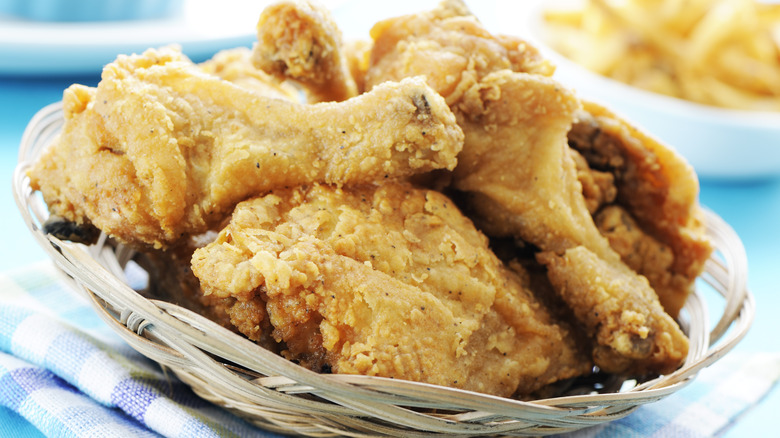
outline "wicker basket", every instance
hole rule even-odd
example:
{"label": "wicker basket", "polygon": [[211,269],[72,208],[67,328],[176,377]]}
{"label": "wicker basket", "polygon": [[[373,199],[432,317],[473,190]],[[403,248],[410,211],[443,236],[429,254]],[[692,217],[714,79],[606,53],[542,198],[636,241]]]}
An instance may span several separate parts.
{"label": "wicker basket", "polygon": [[[690,339],[690,352],[682,367],[673,373],[640,383],[611,375],[604,380],[587,379],[576,383],[560,396],[526,402],[426,384],[365,376],[317,374],[298,366],[184,308],[168,303],[145,298],[126,283],[126,268],[134,253],[126,247],[107,244],[106,238],[89,247],[57,239],[41,231],[49,212],[39,195],[31,190],[26,172],[32,162],[58,133],[64,123],[60,103],[43,108],[31,121],[23,137],[13,183],[15,200],[33,236],[78,289],[90,300],[98,314],[135,349],[169,369],[204,398],[229,409],[260,426],[273,431],[313,436],[542,435],[571,431],[625,417],[641,405],[657,401],[688,385],[700,370],[717,361],[744,337],[754,317],[754,301],[747,288],[747,265],[745,252],[735,232],[715,214],[708,212],[708,232],[717,250],[707,263],[697,291],[690,296],[681,313],[680,323]],[[723,298],[722,315],[711,331],[704,291]]]}

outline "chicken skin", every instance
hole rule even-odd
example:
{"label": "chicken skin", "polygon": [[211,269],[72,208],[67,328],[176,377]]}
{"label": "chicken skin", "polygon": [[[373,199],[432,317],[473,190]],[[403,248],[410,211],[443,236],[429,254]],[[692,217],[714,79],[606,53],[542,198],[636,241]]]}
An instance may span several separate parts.
{"label": "chicken skin", "polygon": [[314,182],[357,184],[397,178],[441,168],[453,168],[464,137],[446,103],[419,78],[384,84],[370,92],[341,103],[300,104],[266,96],[205,73],[175,49],[149,50],[142,55],[122,56],[106,67],[97,89],[75,85],[64,92],[65,124],[61,136],[40,158],[30,173],[32,187],[41,191],[52,213],[78,224],[90,224],[127,243],[164,247],[188,235],[204,232],[227,216],[239,201],[278,188]]}
{"label": "chicken skin", "polygon": [[[229,224],[214,242],[194,252],[192,267],[206,294],[235,298],[237,304],[264,301],[276,340],[285,344],[284,355],[312,369],[408,379],[505,396],[527,394],[557,380],[589,373],[592,365],[575,340],[570,325],[556,320],[523,284],[519,275],[505,267],[489,249],[487,240],[445,195],[435,191],[419,189],[404,183],[387,183],[377,186],[338,188],[322,185],[279,191],[238,204]],[[247,332],[244,324],[243,332],[254,340],[262,331]]]}
{"label": "chicken skin", "polygon": [[576,120],[568,136],[570,146],[582,154],[592,175],[610,175],[611,183],[603,184],[603,191],[614,192],[612,202],[606,197],[593,212],[596,224],[627,265],[647,278],[657,293],[664,308],[670,315],[677,316],[713,249],[706,235],[702,209],[698,203],[698,182],[692,168],[673,151],[660,144],[603,107],[591,102],[583,102],[583,110],[576,115]]}
{"label": "chicken skin", "polygon": [[495,236],[516,236],[548,250],[563,250],[575,245],[585,245],[601,256],[615,260],[619,259],[595,226],[583,198],[574,160],[568,147],[567,134],[581,105],[573,93],[548,77],[554,70],[533,48],[521,40],[490,35],[460,1],[448,0],[432,11],[386,20],[377,24],[371,31],[374,42],[370,66],[366,75],[368,89],[384,81],[423,75],[431,86],[445,98],[455,114],[465,134],[464,146],[452,176],[454,188],[467,193],[479,225],[487,234]]}
{"label": "chicken skin", "polygon": [[582,245],[567,250],[561,255],[551,252],[539,252],[538,259],[547,267],[549,280],[585,327],[588,335],[595,339],[593,353],[594,362],[605,372],[616,373],[629,373],[633,375],[672,373],[686,357],[688,350],[688,339],[680,330],[676,322],[665,312],[645,277],[636,275],[632,271],[623,269],[618,265],[607,263]]}
{"label": "chicken skin", "polygon": [[252,62],[252,51],[245,47],[239,47],[218,52],[211,58],[197,65],[205,72],[267,97],[272,97],[296,102],[300,100],[299,91],[292,85],[255,67]]}
{"label": "chicken skin", "polygon": [[365,75],[365,90],[392,79],[396,81],[409,76],[425,75],[429,85],[442,95],[453,110],[469,114],[479,110],[480,97],[472,95],[474,88],[485,75],[502,70],[507,70],[549,76],[554,73],[554,66],[548,61],[532,46],[522,39],[510,36],[494,35],[487,31],[460,0],[445,0],[435,9],[421,13],[386,19],[375,24],[371,30],[371,36],[373,40],[369,67]]}
{"label": "chicken skin", "polygon": [[[486,98],[482,115],[461,122],[465,136],[464,147],[453,175],[453,186],[468,193],[469,204],[481,229],[494,236],[514,236],[531,243],[544,251],[539,257],[547,268],[552,285],[580,322],[589,328],[594,341],[593,358],[595,364],[605,371],[640,374],[669,372],[677,368],[687,355],[689,341],[659,303],[655,292],[645,278],[628,267],[597,227],[586,205],[572,152],[567,145],[567,133],[579,104],[551,79],[526,74],[503,71],[485,76],[481,84]],[[628,310],[647,325],[638,325],[614,316]],[[608,287],[599,283],[611,277]],[[500,145],[500,158],[495,146]]]}
{"label": "chicken skin", "polygon": [[310,102],[342,101],[357,95],[357,86],[351,75],[347,58],[343,51],[341,31],[333,19],[329,10],[319,3],[307,0],[285,0],[274,3],[263,10],[257,25],[257,36],[258,40],[253,49],[253,64],[259,69],[282,78],[292,79],[303,85]]}
{"label": "chicken skin", "polygon": [[[629,290],[619,294],[595,294],[607,305],[621,306],[622,301],[642,302],[646,319],[663,319],[663,309],[655,303],[655,292],[645,279],[625,264],[593,220],[594,206],[586,201],[578,167],[578,154],[570,148],[568,135],[583,107],[574,94],[549,77],[552,71],[533,48],[519,41],[504,45],[507,40],[490,34],[470,15],[460,1],[444,1],[435,11],[380,22],[372,31],[374,47],[367,76],[367,88],[386,79],[424,75],[433,88],[443,95],[455,114],[465,136],[463,149],[458,158],[458,165],[452,173],[452,187],[465,193],[465,207],[480,229],[490,236],[518,238],[549,254],[562,257],[570,251],[583,251],[593,257],[580,257],[568,264],[555,263],[552,255],[539,258],[546,262],[551,280],[564,278],[563,267],[571,264],[598,261],[598,266],[625,279],[621,284]],[[630,340],[658,354],[653,361],[636,360],[635,347],[615,349],[600,342],[611,342],[608,336],[596,336],[593,354],[596,365],[617,372],[638,372],[670,370],[669,362],[679,366],[687,353],[687,339],[676,324],[662,326],[674,340],[672,349],[651,343],[664,340],[663,336],[646,338],[622,337],[620,331],[628,328],[615,324],[606,326],[617,337]],[[552,281],[558,292],[585,326],[592,323],[575,310],[584,302],[563,290],[565,281]],[[599,176],[588,184],[590,195],[596,195],[610,179]],[[599,275],[600,270],[583,268],[579,272],[585,275]],[[598,278],[594,277],[582,286],[596,287]],[[639,185],[646,174],[636,174],[640,180],[631,182]],[[598,194],[606,199],[617,194]],[[606,347],[612,354],[602,354]],[[689,207],[696,204],[688,199]]]}

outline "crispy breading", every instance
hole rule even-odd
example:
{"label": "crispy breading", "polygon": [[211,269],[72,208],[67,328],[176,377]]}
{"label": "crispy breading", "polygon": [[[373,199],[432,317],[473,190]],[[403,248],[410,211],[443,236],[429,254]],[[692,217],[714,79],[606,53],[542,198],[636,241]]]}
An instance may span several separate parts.
{"label": "crispy breading", "polygon": [[[685,336],[657,302],[657,296],[645,278],[629,268],[595,224],[584,198],[574,159],[575,154],[568,146],[566,136],[578,106],[571,96],[567,107],[567,93],[547,78],[505,71],[486,76],[481,83],[487,97],[481,117],[461,121],[465,136],[464,147],[453,175],[453,186],[469,193],[470,206],[481,229],[490,235],[518,237],[549,253],[565,258],[572,250],[587,251],[589,257],[567,258],[566,272],[557,264],[548,263],[548,274],[553,285],[579,321],[587,326],[599,326],[600,332],[594,334],[593,360],[600,368],[613,372],[668,372],[680,365],[688,352]],[[594,324],[589,318],[591,308],[599,308],[604,319],[607,309],[635,308],[644,310],[643,318],[672,323],[663,327],[675,340],[673,348],[667,346],[665,335],[642,338],[642,347],[653,352],[652,356],[638,356],[634,345],[626,346],[625,327],[618,324]],[[620,279],[620,293],[597,293],[604,278]],[[575,294],[567,276],[582,276]],[[559,260],[549,255],[545,260]],[[588,296],[591,300],[583,300],[580,296]],[[623,343],[617,348],[615,339]]]}
{"label": "crispy breading", "polygon": [[566,136],[581,105],[574,94],[550,78],[554,68],[532,47],[520,39],[491,35],[459,0],[446,0],[432,11],[385,20],[375,25],[371,32],[374,42],[370,66],[367,73],[367,86],[412,75],[424,75],[429,84],[447,100],[466,136],[451,183],[456,189],[469,193],[472,207],[479,218],[478,223],[489,235],[516,236],[548,250],[560,250],[583,243],[604,258],[619,259],[596,228],[585,204]]}
{"label": "crispy breading", "polygon": [[479,100],[472,101],[469,91],[486,75],[499,70],[508,70],[550,76],[554,71],[554,66],[524,40],[514,36],[493,35],[485,29],[477,19],[460,0],[446,0],[433,10],[415,14],[386,19],[375,24],[370,32],[373,42],[369,68],[366,74],[366,91],[387,80],[397,80],[411,76],[424,75],[431,86],[444,97],[451,107],[466,113],[473,112]]}
{"label": "crispy breading", "polygon": [[[638,272],[648,277],[666,311],[674,317],[678,314],[713,249],[706,235],[702,209],[698,202],[698,182],[692,167],[673,150],[662,145],[605,108],[591,102],[584,102],[584,109],[577,114],[577,120],[569,134],[569,144],[581,153],[592,169],[612,174],[616,191],[616,204],[622,207],[625,226],[630,228],[632,220],[647,238],[655,240],[670,251],[669,255],[659,254],[663,250],[636,252],[635,247],[626,245],[626,236],[617,231],[616,222],[597,217],[600,228],[626,263]],[[610,221],[613,225],[605,226]]]}
{"label": "crispy breading", "polygon": [[[329,11],[310,1],[284,0],[266,9],[258,22],[258,43],[253,50],[233,48],[197,66],[172,47],[121,57],[106,67],[98,87],[71,86],[64,95],[65,124],[62,134],[30,171],[32,188],[41,191],[53,217],[65,218],[65,235],[95,227],[146,252],[145,261],[157,291],[314,371],[389,376],[506,396],[525,397],[556,381],[590,373],[595,365],[607,372],[646,375],[673,372],[687,356],[688,341],[674,320],[711,250],[704,233],[695,174],[682,158],[598,105],[583,101],[552,78],[554,67],[523,39],[490,34],[459,0],[445,0],[432,11],[379,21],[370,32],[374,41],[345,45]],[[217,238],[204,246],[191,240],[201,232],[221,229]]]}
{"label": "crispy breading", "polygon": [[264,301],[260,297],[240,303],[234,297],[220,297],[213,294],[204,294],[199,281],[192,272],[191,262],[194,251],[213,241],[218,236],[214,230],[205,233],[185,239],[176,246],[159,250],[151,249],[138,253],[134,259],[148,274],[148,286],[145,293],[155,299],[170,302],[193,311],[237,333],[245,333],[264,348],[279,353],[279,345],[271,336],[271,327]]}
{"label": "crispy breading", "polygon": [[593,356],[596,365],[606,372],[638,375],[673,372],[688,355],[688,340],[675,321],[666,313],[644,277],[635,275],[632,271],[620,269],[619,265],[609,264],[582,245],[566,250],[561,256],[551,252],[540,252],[537,257],[548,269],[548,277],[592,337],[596,340]]}
{"label": "crispy breading", "polygon": [[239,303],[264,297],[276,340],[287,344],[286,356],[310,368],[407,379],[502,395],[527,394],[553,381],[590,372],[590,360],[579,348],[568,324],[555,319],[522,283],[519,275],[506,268],[488,248],[487,240],[444,194],[434,191],[417,189],[408,184],[387,183],[380,186],[339,189],[322,185],[280,191],[238,204],[231,221],[214,243],[194,252],[193,270],[207,293],[220,297],[233,297]]}
{"label": "crispy breading", "polygon": [[295,80],[301,84],[310,96],[310,102],[342,101],[357,95],[357,86],[350,73],[348,63],[342,47],[342,35],[329,10],[318,2],[306,0],[283,0],[274,3],[263,10],[257,24],[257,44],[254,45],[252,61],[256,67],[276,76]]}
{"label": "crispy breading", "polygon": [[617,189],[614,183],[614,175],[609,172],[596,170],[590,167],[585,159],[576,149],[572,149],[572,158],[574,158],[577,170],[577,177],[582,187],[583,194],[588,211],[593,215],[601,208],[605,205],[612,204],[615,200],[617,196]]}
{"label": "crispy breading", "polygon": [[200,68],[206,72],[231,82],[243,88],[257,92],[264,96],[288,100],[295,102],[300,100],[299,92],[296,87],[256,68],[252,63],[252,53],[250,49],[245,47],[236,48],[223,50],[217,53],[211,58],[199,64]]}
{"label": "crispy breading", "polygon": [[373,91],[340,103],[301,104],[264,96],[203,72],[176,49],[149,50],[142,55],[122,56],[106,67],[97,89],[75,85],[64,93],[65,125],[59,139],[41,157],[30,172],[32,188],[41,191],[52,213],[77,223],[91,223],[112,236],[129,243],[167,246],[189,234],[201,233],[227,216],[238,201],[277,188],[315,182],[354,184],[398,178],[439,168],[453,168],[462,145],[462,133],[446,103],[419,78],[384,84]]}
{"label": "crispy breading", "polygon": [[[447,0],[433,11],[379,22],[373,29],[374,45],[370,66],[366,75],[368,84],[424,73],[429,84],[444,96],[456,116],[465,136],[464,146],[452,175],[452,187],[465,193],[465,205],[479,227],[490,236],[519,238],[545,251],[561,256],[569,250],[582,246],[603,265],[627,280],[622,283],[632,289],[608,299],[644,299],[651,312],[664,310],[653,305],[654,291],[640,275],[627,266],[596,225],[592,216],[600,205],[619,193],[610,193],[610,179],[618,179],[615,175],[583,173],[583,161],[569,146],[569,133],[581,110],[582,103],[573,93],[548,77],[553,72],[533,48],[521,42],[501,49],[501,38],[490,35],[458,0]],[[682,162],[662,147],[640,143],[638,147],[669,158],[662,162],[667,168],[656,173],[678,173],[684,178]],[[594,351],[599,365],[611,369],[622,368],[619,357],[601,355],[598,345]],[[636,172],[624,183],[636,186],[651,184],[655,174],[648,172]],[[679,207],[694,210],[698,207],[687,186],[682,188]],[[679,365],[686,355],[658,347],[671,355],[665,358]],[[559,291],[570,307],[582,304],[563,291]],[[587,176],[598,176],[588,181],[588,203],[580,179]],[[597,270],[581,269],[583,275],[597,275]],[[614,351],[632,354],[628,348]],[[585,258],[578,258],[576,262],[590,262]],[[650,367],[662,361],[645,364]],[[590,284],[599,283],[594,277]]]}

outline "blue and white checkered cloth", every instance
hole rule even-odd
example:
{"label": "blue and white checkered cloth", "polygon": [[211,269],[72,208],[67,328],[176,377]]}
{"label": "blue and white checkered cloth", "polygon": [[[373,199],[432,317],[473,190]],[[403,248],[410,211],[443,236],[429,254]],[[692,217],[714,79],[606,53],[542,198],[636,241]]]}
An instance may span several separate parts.
{"label": "blue and white checkered cloth", "polygon": [[[20,271],[0,274],[0,436],[29,437],[202,437],[274,437],[278,435],[258,429],[230,413],[201,399],[175,377],[133,350],[104,324],[80,296],[71,292],[50,263],[41,263]],[[716,435],[764,396],[780,378],[780,353],[751,356],[749,360],[736,354],[729,355],[701,373],[691,385],[659,402],[643,406],[626,418],[567,435],[571,437],[647,436],[676,436],[703,437]]]}
{"label": "blue and white checkered cloth", "polygon": [[[186,386],[156,364],[133,350],[96,315],[83,298],[69,290],[49,262],[17,272],[0,274],[0,407],[0,434],[6,436],[95,437],[216,437],[279,436],[258,429],[223,409],[201,399]],[[11,423],[19,429],[6,435]]]}

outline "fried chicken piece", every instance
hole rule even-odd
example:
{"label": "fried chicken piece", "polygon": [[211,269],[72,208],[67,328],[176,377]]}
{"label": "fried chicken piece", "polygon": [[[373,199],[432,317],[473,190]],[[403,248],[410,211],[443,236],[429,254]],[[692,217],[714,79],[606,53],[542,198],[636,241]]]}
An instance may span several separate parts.
{"label": "fried chicken piece", "polygon": [[533,47],[518,39],[491,35],[459,0],[446,0],[432,11],[385,20],[375,25],[371,32],[374,42],[370,66],[366,76],[367,87],[389,80],[397,80],[407,76],[424,75],[429,84],[447,100],[466,136],[453,178],[453,186],[471,195],[471,206],[479,217],[479,225],[491,236],[518,236],[545,249],[560,251],[583,243],[600,256],[619,259],[596,228],[582,198],[582,191],[576,177],[575,165],[568,149],[566,135],[580,106],[574,94],[547,77],[554,69]]}
{"label": "fried chicken piece", "polygon": [[380,185],[338,189],[323,185],[279,191],[238,204],[231,221],[215,242],[194,252],[193,269],[206,292],[220,297],[235,297],[239,303],[264,295],[274,337],[288,346],[283,354],[314,370],[329,369],[334,372],[392,377],[455,387],[503,396],[529,393],[553,381],[591,372],[591,361],[579,350],[568,324],[555,320],[523,284],[519,275],[506,268],[488,248],[487,240],[446,196],[438,192],[414,188],[406,183],[388,183]]}
{"label": "fried chicken piece", "polygon": [[463,118],[459,121],[465,136],[463,152],[458,156],[459,163],[453,174],[453,187],[469,194],[469,206],[474,210],[479,226],[489,235],[518,237],[544,250],[560,252],[575,246],[584,245],[604,259],[611,261],[620,261],[596,227],[586,205],[577,176],[576,165],[568,146],[566,136],[580,103],[572,93],[549,78],[504,70],[485,76],[475,92],[483,97],[481,114]]}
{"label": "fried chicken piece", "polygon": [[[496,46],[496,40],[471,17],[460,1],[445,2],[433,12],[386,21],[374,27],[372,34],[375,40],[371,66],[367,74],[368,83],[379,83],[385,79],[424,74],[429,83],[446,98],[465,134],[464,146],[452,177],[453,187],[466,193],[467,205],[479,227],[489,235],[520,238],[545,251],[562,256],[567,250],[583,247],[611,271],[631,280],[623,283],[633,289],[615,297],[647,300],[655,294],[650,286],[626,265],[594,223],[579,180],[575,154],[568,145],[568,133],[581,107],[579,100],[569,91],[546,76],[552,72],[534,50],[523,44],[514,45],[516,51],[486,53],[484,47]],[[598,346],[596,352],[597,365],[608,370],[621,368],[618,358],[599,354]],[[662,353],[670,353],[668,359],[681,361],[678,351],[652,347]],[[566,301],[573,308],[581,304],[578,300]],[[597,271],[582,269],[583,274],[595,275]],[[657,311],[649,300],[646,308]],[[652,366],[663,362],[656,361],[645,365]],[[629,349],[616,351],[633,354]],[[596,295],[604,299],[614,299],[604,295]],[[509,62],[517,58],[524,62]],[[598,284],[596,277],[590,284]]]}
{"label": "fried chicken piece", "polygon": [[672,261],[657,251],[641,252],[647,256],[639,260],[633,245],[625,245],[625,239],[615,235],[615,226],[600,226],[627,264],[649,278],[667,312],[674,317],[678,314],[713,249],[706,235],[702,209],[698,202],[699,185],[692,167],[674,151],[660,144],[608,110],[592,102],[584,102],[584,109],[580,112],[569,136],[569,144],[584,156],[591,168],[613,174],[617,193],[616,203],[624,208],[621,221],[631,228],[629,219],[635,222],[644,234],[670,249]]}
{"label": "fried chicken piece", "polygon": [[258,43],[254,46],[252,60],[256,67],[279,77],[293,79],[302,84],[311,97],[310,102],[342,101],[357,95],[357,86],[350,73],[347,59],[343,53],[341,32],[327,8],[317,2],[306,0],[283,0],[266,7],[260,16],[257,26]]}
{"label": "fried chicken piece", "polygon": [[243,47],[220,51],[210,59],[199,64],[200,68],[206,72],[231,82],[243,88],[254,91],[264,96],[277,98],[296,102],[300,101],[298,90],[291,85],[254,67],[251,60],[252,54],[251,49]]}
{"label": "fried chicken piece", "polygon": [[[596,226],[586,205],[572,152],[566,144],[566,134],[577,106],[573,102],[566,106],[566,92],[547,78],[505,71],[483,77],[486,100],[483,113],[479,118],[461,122],[465,135],[464,148],[453,176],[454,186],[470,193],[470,207],[476,212],[479,225],[490,235],[519,237],[541,249],[551,282],[578,320],[590,329],[594,339],[593,360],[604,371],[642,374],[650,372],[665,373],[678,367],[687,354],[688,341],[675,323],[658,303],[658,298],[646,279],[629,268]],[[617,320],[614,316],[621,308],[640,313],[641,322]],[[600,316],[592,319],[591,308]]]}
{"label": "fried chicken piece", "polygon": [[645,278],[607,262],[583,246],[567,249],[562,256],[552,252],[540,252],[537,257],[548,269],[548,277],[592,337],[597,341],[592,355],[596,364],[604,371],[612,373],[628,373],[636,375],[669,373],[677,369],[688,353],[688,340],[676,323],[663,309],[658,299]]}
{"label": "fried chicken piece", "polygon": [[90,223],[123,242],[161,247],[174,244],[186,235],[204,232],[227,216],[238,201],[278,188],[313,182],[357,184],[402,177],[439,168],[453,168],[464,137],[446,103],[419,78],[387,84],[343,103],[300,104],[260,95],[203,72],[175,49],[149,50],[142,55],[122,56],[106,67],[97,89],[75,85],[64,92],[65,124],[61,135],[30,170],[31,186],[42,193],[51,213],[78,224]]}
{"label": "fried chicken piece", "polygon": [[459,110],[465,113],[477,112],[480,99],[471,99],[474,86],[486,75],[499,70],[507,70],[550,76],[554,73],[554,66],[526,41],[516,37],[490,34],[460,0],[445,0],[436,8],[430,11],[383,20],[374,25],[370,32],[373,42],[369,68],[366,74],[366,91],[388,80],[396,81],[406,77],[425,75],[429,85],[442,95],[454,111]]}
{"label": "fried chicken piece", "polygon": [[[655,289],[660,297],[664,296],[661,292],[665,291],[663,286],[672,284],[672,267],[675,255],[671,248],[644,232],[629,213],[623,208],[617,205],[610,205],[599,211],[595,218],[597,226],[609,240],[611,245],[621,256],[624,262],[635,271],[647,278],[651,286],[658,285]],[[687,290],[683,290],[684,295],[687,295]],[[686,288],[691,287],[687,283]]]}
{"label": "fried chicken piece", "polygon": [[214,230],[200,235],[188,237],[176,246],[160,250],[153,249],[138,253],[134,259],[149,275],[147,295],[151,298],[170,302],[193,311],[237,333],[249,333],[258,344],[271,351],[279,353],[279,345],[271,336],[271,327],[262,296],[239,304],[234,297],[220,297],[213,294],[205,294],[201,288],[199,280],[192,273],[191,262],[194,251],[212,242],[218,236]]}

